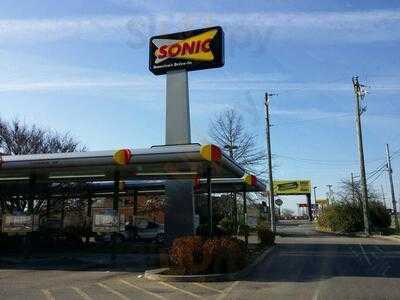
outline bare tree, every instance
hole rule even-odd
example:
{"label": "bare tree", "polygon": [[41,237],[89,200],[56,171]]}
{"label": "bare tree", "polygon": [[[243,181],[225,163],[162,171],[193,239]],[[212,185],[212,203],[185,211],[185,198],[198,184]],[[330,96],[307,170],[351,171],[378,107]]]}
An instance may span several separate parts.
{"label": "bare tree", "polygon": [[[0,119],[0,153],[3,155],[19,155],[26,154],[49,153],[71,152],[80,151],[86,151],[86,147],[82,145],[69,134],[61,134],[55,131],[47,130],[34,125],[29,125],[17,119],[15,119],[10,122]],[[3,209],[7,211],[15,211],[13,210],[24,211],[27,207],[27,199],[29,192],[21,190],[20,195],[14,197],[6,194],[4,190],[3,191],[1,202]],[[45,193],[40,193],[44,195],[37,195],[37,199],[35,200],[33,209],[35,213],[43,213],[45,206],[49,206],[50,201]],[[52,210],[56,210],[57,206],[53,205]]]}
{"label": "bare tree", "polygon": [[[338,197],[338,201],[348,202],[352,202],[357,203],[361,205],[362,201],[362,196],[361,192],[360,183],[359,181],[355,181],[354,184],[349,180],[345,179],[341,181],[341,185],[339,191],[336,193]],[[379,197],[375,191],[371,188],[368,188],[368,199],[371,201],[376,201],[380,198]]]}
{"label": "bare tree", "polygon": [[80,142],[76,141],[69,133],[61,134],[55,131],[47,130],[40,128],[35,125],[30,126],[15,118],[11,123],[0,119],[0,153],[8,155],[33,154],[38,153],[50,153],[65,152],[86,151],[85,147],[80,145]]}
{"label": "bare tree", "polygon": [[211,122],[209,128],[209,134],[213,141],[223,149],[227,150],[229,155],[245,169],[254,174],[259,175],[265,172],[266,162],[266,157],[265,150],[257,145],[257,135],[248,131],[245,126],[242,116],[235,109],[227,109],[221,113],[214,119]]}

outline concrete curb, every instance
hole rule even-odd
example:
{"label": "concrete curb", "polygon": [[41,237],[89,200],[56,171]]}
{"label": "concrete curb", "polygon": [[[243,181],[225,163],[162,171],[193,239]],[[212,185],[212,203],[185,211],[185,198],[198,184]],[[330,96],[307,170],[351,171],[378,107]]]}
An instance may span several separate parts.
{"label": "concrete curb", "polygon": [[245,277],[251,273],[265,258],[274,251],[276,247],[275,245],[265,250],[260,256],[259,256],[249,265],[242,270],[234,273],[216,274],[192,275],[162,275],[166,271],[170,268],[165,268],[150,270],[145,271],[144,278],[151,280],[167,282],[206,282],[229,281],[233,281]]}
{"label": "concrete curb", "polygon": [[393,241],[400,243],[400,236],[393,236],[377,235],[373,235],[370,237],[375,238],[386,240]]}

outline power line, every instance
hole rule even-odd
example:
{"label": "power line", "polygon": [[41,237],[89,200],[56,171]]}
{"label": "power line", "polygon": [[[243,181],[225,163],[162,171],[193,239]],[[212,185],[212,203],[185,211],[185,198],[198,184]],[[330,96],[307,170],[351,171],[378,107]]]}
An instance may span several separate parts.
{"label": "power line", "polygon": [[[357,161],[337,160],[320,160],[307,158],[303,158],[285,155],[279,154],[273,154],[274,156],[288,159],[301,161],[304,162],[314,163],[319,164],[317,163],[326,164],[358,164],[358,162]],[[380,160],[381,160],[381,158],[377,158],[375,159],[367,161],[370,162],[374,162]]]}
{"label": "power line", "polygon": [[315,121],[327,119],[335,119],[340,118],[349,117],[352,115],[348,113],[344,113],[339,115],[333,116],[329,116],[312,118],[295,121],[287,121],[281,122],[277,122],[272,126],[277,126],[295,124],[306,122],[310,122]]}
{"label": "power line", "polygon": [[[366,179],[370,181],[367,183],[371,184],[378,180],[385,172],[385,170],[383,170],[381,171],[373,176],[372,176],[369,178]],[[375,178],[372,178],[373,177]]]}

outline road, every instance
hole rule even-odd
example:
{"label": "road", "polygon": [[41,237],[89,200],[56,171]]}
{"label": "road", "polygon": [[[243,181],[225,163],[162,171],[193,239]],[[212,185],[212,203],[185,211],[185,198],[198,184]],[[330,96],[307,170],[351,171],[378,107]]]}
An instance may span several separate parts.
{"label": "road", "polygon": [[400,243],[382,239],[340,237],[316,233],[311,224],[285,224],[277,227],[282,236],[277,238],[277,245],[269,257],[246,279],[232,282],[212,283],[165,283],[145,280],[142,276],[143,272],[120,272],[95,271],[12,269],[0,270],[0,299],[112,299],[209,299],[400,299]]}

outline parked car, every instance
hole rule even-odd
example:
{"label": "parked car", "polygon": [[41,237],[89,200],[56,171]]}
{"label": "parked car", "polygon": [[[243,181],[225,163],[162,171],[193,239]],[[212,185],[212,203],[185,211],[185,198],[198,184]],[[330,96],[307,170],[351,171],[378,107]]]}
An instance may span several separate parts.
{"label": "parked car", "polygon": [[160,224],[155,222],[148,221],[147,226],[143,228],[144,227],[135,226],[136,230],[136,237],[137,239],[148,240],[154,240],[160,243],[164,242],[165,236],[164,224]]}
{"label": "parked car", "polygon": [[[125,230],[117,233],[116,236],[116,242],[119,243],[125,241],[133,240],[137,240],[154,241],[160,243],[164,242],[165,238],[164,224],[159,223],[150,221],[144,219],[140,219],[140,220],[134,223],[129,223],[125,226]],[[105,233],[103,234],[98,234],[96,237],[96,241],[105,242],[112,242],[112,237],[111,233]]]}

